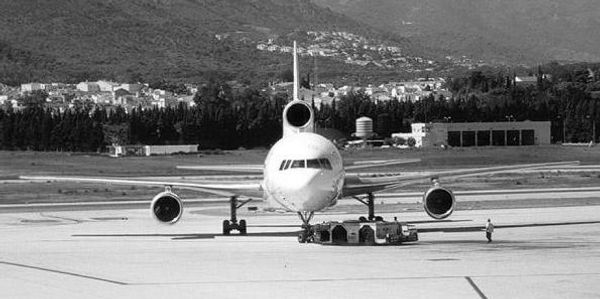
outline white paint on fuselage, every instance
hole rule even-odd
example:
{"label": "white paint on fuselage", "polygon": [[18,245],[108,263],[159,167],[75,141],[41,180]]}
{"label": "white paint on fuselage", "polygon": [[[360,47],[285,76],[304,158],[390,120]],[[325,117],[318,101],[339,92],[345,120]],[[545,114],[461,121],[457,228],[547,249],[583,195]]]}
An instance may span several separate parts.
{"label": "white paint on fuselage", "polygon": [[[344,181],[344,170],[341,155],[333,143],[320,135],[313,133],[299,133],[284,137],[275,144],[270,151],[265,161],[263,189],[267,202],[275,202],[290,211],[299,212],[311,212],[318,211],[335,204],[341,194]],[[333,169],[299,168],[291,168],[280,170],[281,162],[285,160],[299,160],[320,159],[328,159]]]}

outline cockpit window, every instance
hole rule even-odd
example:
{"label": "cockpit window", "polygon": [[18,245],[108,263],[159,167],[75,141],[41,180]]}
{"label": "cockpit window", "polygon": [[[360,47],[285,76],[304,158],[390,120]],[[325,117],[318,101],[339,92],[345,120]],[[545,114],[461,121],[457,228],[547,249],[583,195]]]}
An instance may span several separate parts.
{"label": "cockpit window", "polygon": [[291,167],[289,168],[305,168],[306,165],[305,160],[295,160],[291,163]]}
{"label": "cockpit window", "polygon": [[303,168],[324,169],[331,170],[332,168],[331,164],[328,159],[324,158],[319,159],[299,160],[285,160],[281,162],[279,169],[281,171],[286,170],[292,168]]}
{"label": "cockpit window", "polygon": [[322,168],[330,170],[332,169],[332,167],[328,159],[326,159],[322,158],[324,159],[319,159],[319,161],[322,166]]}
{"label": "cockpit window", "polygon": [[319,169],[323,167],[320,164],[318,159],[309,159],[311,160],[307,160],[307,168],[314,168]]}

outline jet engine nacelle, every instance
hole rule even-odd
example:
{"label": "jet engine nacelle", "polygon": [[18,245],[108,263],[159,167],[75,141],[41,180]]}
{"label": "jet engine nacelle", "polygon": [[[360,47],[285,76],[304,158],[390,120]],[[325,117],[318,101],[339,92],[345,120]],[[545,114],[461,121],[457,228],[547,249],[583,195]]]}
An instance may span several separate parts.
{"label": "jet engine nacelle", "polygon": [[314,132],[314,114],[313,110],[310,105],[306,102],[300,100],[296,100],[287,104],[283,112],[283,136],[303,132]]}
{"label": "jet engine nacelle", "polygon": [[450,190],[437,186],[431,188],[425,193],[423,197],[423,201],[424,209],[429,216],[435,219],[442,219],[446,218],[451,215],[454,209],[455,205],[455,198],[453,194]]}
{"label": "jet engine nacelle", "polygon": [[154,217],[159,221],[163,223],[173,224],[177,222],[181,218],[183,211],[183,204],[179,197],[174,193],[170,191],[165,191],[158,194],[152,199],[151,206],[151,210]]}

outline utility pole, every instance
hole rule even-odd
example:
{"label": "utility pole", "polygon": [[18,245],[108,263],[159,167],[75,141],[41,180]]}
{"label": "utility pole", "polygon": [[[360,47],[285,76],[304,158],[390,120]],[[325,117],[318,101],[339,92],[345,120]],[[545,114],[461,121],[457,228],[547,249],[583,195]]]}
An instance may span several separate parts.
{"label": "utility pole", "polygon": [[561,128],[560,128],[562,132],[562,137],[561,142],[564,143],[566,142],[566,135],[565,124],[566,118],[562,117],[562,115],[558,115],[555,117],[561,121]]}
{"label": "utility pole", "polygon": [[567,117],[563,118],[562,125],[563,141],[563,143],[566,143],[566,118]]}
{"label": "utility pole", "polygon": [[314,91],[317,86],[318,82],[318,72],[317,57],[314,53],[313,55],[313,60],[314,64],[313,69],[313,89]]}
{"label": "utility pole", "polygon": [[591,140],[594,144],[596,141],[596,132],[595,134],[596,128],[595,123],[595,119],[593,115],[587,115],[586,118],[587,118],[591,121],[592,125],[592,136]]}
{"label": "utility pole", "polygon": [[596,143],[596,124],[595,119],[592,119],[592,139],[593,143]]}

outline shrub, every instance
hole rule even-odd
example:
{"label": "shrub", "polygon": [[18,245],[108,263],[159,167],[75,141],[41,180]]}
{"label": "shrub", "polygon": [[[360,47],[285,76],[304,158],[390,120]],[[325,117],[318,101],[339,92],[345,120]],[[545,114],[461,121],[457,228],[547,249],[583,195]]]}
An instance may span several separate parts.
{"label": "shrub", "polygon": [[398,145],[405,145],[406,143],[406,139],[405,139],[401,137],[395,137],[394,139],[394,143]]}

